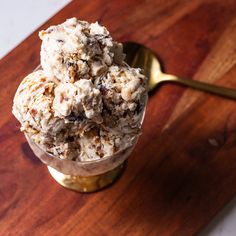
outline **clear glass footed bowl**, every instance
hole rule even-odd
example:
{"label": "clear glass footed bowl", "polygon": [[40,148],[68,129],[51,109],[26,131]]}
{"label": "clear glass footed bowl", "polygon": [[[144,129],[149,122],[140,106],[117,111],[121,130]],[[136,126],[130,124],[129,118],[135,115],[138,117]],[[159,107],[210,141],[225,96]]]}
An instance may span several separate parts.
{"label": "clear glass footed bowl", "polygon": [[105,157],[97,160],[89,161],[75,161],[71,160],[61,159],[45,151],[26,134],[25,135],[27,140],[31,148],[36,156],[45,164],[62,173],[67,175],[82,176],[86,177],[91,176],[99,175],[107,172],[115,168],[123,163],[128,157],[137,143],[138,137],[133,138],[132,146],[125,149],[114,154],[115,155]]}
{"label": "clear glass footed bowl", "polygon": [[[34,153],[43,163],[47,165],[50,173],[55,180],[60,184],[65,187],[81,192],[93,192],[101,189],[107,186],[116,180],[121,173],[123,169],[125,160],[126,160],[134,148],[138,140],[139,135],[133,137],[131,141],[131,145],[115,153],[111,156],[107,156],[103,158],[97,160],[89,161],[75,161],[71,160],[61,159],[47,152],[41,148],[39,144],[36,143],[25,133],[26,138],[30,146]],[[146,95],[145,103],[145,107],[142,114],[141,121],[142,125],[144,117],[147,103],[147,97]]]}

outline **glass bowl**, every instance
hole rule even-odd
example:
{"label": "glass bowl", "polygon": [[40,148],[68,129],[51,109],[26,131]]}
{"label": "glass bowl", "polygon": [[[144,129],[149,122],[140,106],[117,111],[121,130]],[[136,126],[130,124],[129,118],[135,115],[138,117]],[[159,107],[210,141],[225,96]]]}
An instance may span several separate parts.
{"label": "glass bowl", "polygon": [[[125,162],[128,157],[134,148],[137,142],[140,135],[134,136],[131,141],[131,146],[117,152],[114,155],[105,157],[97,160],[89,161],[75,161],[71,160],[61,159],[47,152],[43,149],[36,143],[25,132],[25,136],[31,148],[36,156],[45,164],[46,164],[51,175],[59,184],[69,189],[81,192],[92,192],[97,191],[113,183],[119,176],[122,172],[124,168]],[[140,125],[142,125],[145,113],[146,106],[147,102],[147,96],[145,102],[145,107],[142,113],[141,118]]]}

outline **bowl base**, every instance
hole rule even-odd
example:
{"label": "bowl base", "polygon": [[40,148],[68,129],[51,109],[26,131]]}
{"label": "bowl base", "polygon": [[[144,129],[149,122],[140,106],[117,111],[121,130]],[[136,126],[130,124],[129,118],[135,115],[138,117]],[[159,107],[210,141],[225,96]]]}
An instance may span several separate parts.
{"label": "bowl base", "polygon": [[121,174],[122,173],[124,168],[124,164],[122,164],[112,170],[109,171],[99,175],[91,176],[80,176],[70,175],[64,174],[49,166],[48,165],[48,169],[52,177],[61,185],[66,188],[80,192],[85,192],[83,193],[90,192],[94,192],[102,189],[108,186],[117,180],[117,179]]}

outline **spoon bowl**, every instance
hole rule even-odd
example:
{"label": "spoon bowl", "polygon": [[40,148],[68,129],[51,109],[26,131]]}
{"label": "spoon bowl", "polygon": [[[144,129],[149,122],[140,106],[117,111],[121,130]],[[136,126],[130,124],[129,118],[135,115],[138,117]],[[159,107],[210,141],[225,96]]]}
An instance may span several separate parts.
{"label": "spoon bowl", "polygon": [[164,82],[172,82],[186,86],[195,89],[211,93],[229,98],[236,99],[236,90],[219,86],[214,85],[190,79],[186,79],[164,73],[161,71],[161,67],[157,57],[154,52],[142,45],[134,42],[127,42],[123,44],[124,48],[124,52],[126,55],[126,60],[125,58],[126,63],[132,67],[141,68],[148,79],[148,90],[149,92],[153,90],[160,84]]}
{"label": "spoon bowl", "polygon": [[125,61],[132,67],[141,68],[148,79],[148,90],[150,91],[154,89],[160,82],[162,82],[163,76],[162,78],[163,73],[162,73],[160,64],[157,58],[153,52],[149,49],[137,43],[131,42],[126,42],[128,43],[124,43],[124,51],[126,55]]}

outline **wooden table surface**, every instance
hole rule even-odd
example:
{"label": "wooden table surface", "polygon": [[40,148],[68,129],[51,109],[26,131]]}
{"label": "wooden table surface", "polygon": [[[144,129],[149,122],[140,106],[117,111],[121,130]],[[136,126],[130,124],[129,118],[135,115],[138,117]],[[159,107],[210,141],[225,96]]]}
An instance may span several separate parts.
{"label": "wooden table surface", "polygon": [[[33,154],[19,128],[19,124],[11,113],[12,101],[15,91],[21,80],[39,64],[40,41],[36,31],[0,61],[0,215],[0,235],[99,235],[178,235],[183,236],[197,234],[227,202],[235,196],[236,190],[236,102],[215,96],[170,84],[161,86],[150,98],[143,128],[143,134],[131,156],[126,170],[122,177],[111,187],[93,194],[81,194],[61,188],[50,176],[45,166]],[[96,1],[74,1],[44,24],[41,29],[63,22],[67,18],[74,16],[91,22],[98,21],[106,26],[117,41],[136,41],[145,45],[155,51],[159,57],[166,72],[181,76],[236,88],[236,0],[169,0],[143,1],[138,0],[120,1],[98,0]]]}

